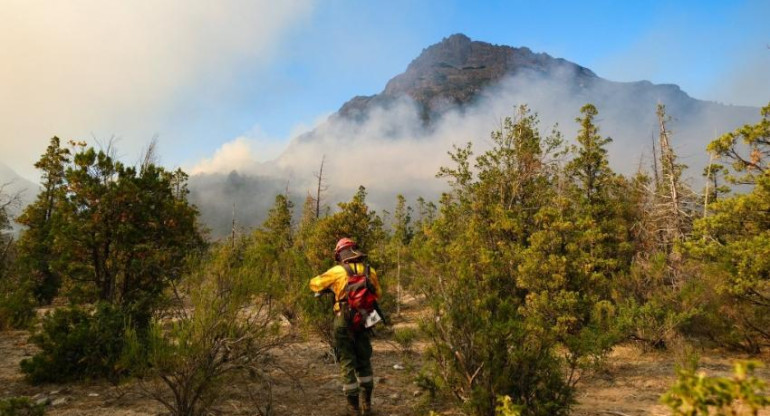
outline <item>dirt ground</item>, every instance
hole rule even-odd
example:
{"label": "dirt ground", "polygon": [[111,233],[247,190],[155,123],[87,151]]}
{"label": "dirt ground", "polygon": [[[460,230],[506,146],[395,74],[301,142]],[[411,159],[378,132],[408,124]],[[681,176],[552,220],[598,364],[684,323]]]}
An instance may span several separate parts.
{"label": "dirt ground", "polygon": [[[112,415],[125,416],[166,414],[165,408],[145,396],[137,382],[128,382],[117,387],[105,382],[86,382],[63,385],[54,384],[35,386],[28,384],[19,370],[19,361],[35,353],[34,346],[27,342],[29,333],[25,331],[0,332],[0,397],[25,396],[48,403],[47,415]],[[605,369],[581,381],[577,394],[579,402],[572,413],[579,416],[608,415],[623,416],[652,415],[668,415],[666,408],[659,403],[659,398],[674,380],[675,353],[644,352],[630,344],[614,348]],[[336,364],[329,361],[323,344],[316,340],[298,340],[272,354],[281,369],[270,374],[274,380],[272,391],[272,415],[328,416],[340,414],[344,402]],[[376,390],[373,401],[377,416],[394,416],[427,415],[428,394],[417,386],[415,378],[421,366],[424,344],[416,343],[411,352],[404,352],[397,344],[382,337],[373,339]],[[730,373],[732,361],[747,357],[712,351],[699,351],[702,367],[709,375],[726,375]],[[218,414],[260,414],[243,401],[227,399]],[[407,307],[402,318],[396,320],[396,326],[415,326],[417,311]],[[759,371],[763,379],[770,380],[770,370],[766,367]],[[443,414],[460,414],[447,409]],[[767,354],[762,361],[768,363]]]}

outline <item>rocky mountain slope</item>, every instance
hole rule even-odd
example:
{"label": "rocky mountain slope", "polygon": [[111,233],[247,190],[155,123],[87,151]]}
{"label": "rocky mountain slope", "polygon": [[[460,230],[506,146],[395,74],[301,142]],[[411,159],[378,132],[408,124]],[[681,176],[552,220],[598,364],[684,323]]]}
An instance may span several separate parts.
{"label": "rocky mountain slope", "polygon": [[583,98],[599,106],[613,98],[633,98],[620,107],[636,109],[639,104],[654,105],[658,102],[664,103],[680,117],[698,110],[712,110],[715,114],[722,113],[728,118],[756,116],[758,109],[748,107],[724,105],[693,99],[674,84],[653,84],[648,81],[630,82],[614,82],[601,78],[589,69],[561,58],[556,58],[544,53],[536,53],[525,47],[518,48],[472,40],[463,34],[454,34],[427,48],[409,64],[405,72],[392,78],[380,94],[354,97],[341,107],[336,115],[361,121],[371,109],[378,106],[386,107],[403,97],[410,97],[418,106],[423,120],[429,122],[449,110],[461,108],[476,103],[486,90],[497,87],[507,79],[519,77],[533,81],[548,80],[557,81],[562,89],[559,94]]}
{"label": "rocky mountain slope", "polygon": [[455,106],[462,106],[472,103],[484,88],[508,76],[512,76],[524,71],[531,71],[545,75],[558,72],[571,74],[579,84],[596,80],[597,76],[588,69],[562,59],[554,58],[544,53],[534,53],[526,47],[518,48],[475,41],[462,34],[455,34],[427,48],[414,60],[410,63],[405,72],[396,76],[389,81],[381,94],[370,96],[358,96],[345,103],[339,111],[339,115],[350,118],[361,118],[372,107],[378,105],[387,105],[400,97],[407,96],[411,98],[419,105],[422,117],[427,120]]}
{"label": "rocky mountain slope", "polygon": [[[11,218],[14,218],[21,213],[23,207],[34,201],[38,191],[39,186],[20,176],[10,168],[4,164],[0,163],[0,191],[3,193],[0,196],[0,203],[5,203],[10,197],[14,201],[7,207]],[[13,232],[17,232],[21,229],[19,225],[12,221],[11,225]]]}
{"label": "rocky mountain slope", "polygon": [[280,157],[273,161],[257,165],[252,172],[224,173],[191,178],[192,199],[199,205],[207,224],[228,224],[227,229],[212,225],[214,235],[227,232],[235,203],[239,223],[247,227],[260,224],[275,194],[289,191],[296,205],[300,207],[307,192],[315,189],[315,174],[325,156],[324,176],[329,186],[325,201],[332,206],[351,197],[360,184],[369,189],[369,200],[376,209],[391,209],[396,194],[402,194],[412,201],[418,196],[435,200],[445,188],[445,183],[434,178],[439,167],[450,163],[445,153],[455,145],[472,141],[477,151],[488,145],[489,132],[500,127],[501,118],[512,115],[517,105],[526,104],[540,116],[540,128],[545,136],[556,124],[568,143],[577,133],[576,119],[583,104],[592,103],[598,108],[600,133],[613,139],[608,149],[611,166],[620,173],[630,174],[640,167],[651,166],[651,142],[657,135],[658,125],[655,110],[658,103],[664,103],[672,119],[668,127],[673,133],[672,142],[681,162],[691,167],[687,175],[697,183],[708,158],[704,148],[715,136],[759,119],[759,108],[726,105],[695,99],[673,84],[654,84],[648,81],[618,82],[604,79],[583,66],[523,47],[493,45],[456,34],[428,47],[401,73],[390,79],[378,95],[353,97],[325,121],[309,132],[293,139]]}

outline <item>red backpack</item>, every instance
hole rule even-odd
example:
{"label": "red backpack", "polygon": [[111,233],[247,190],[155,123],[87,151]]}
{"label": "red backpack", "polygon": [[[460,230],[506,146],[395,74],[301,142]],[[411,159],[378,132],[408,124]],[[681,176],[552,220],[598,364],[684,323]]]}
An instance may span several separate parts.
{"label": "red backpack", "polygon": [[360,331],[366,329],[366,323],[368,316],[374,312],[377,299],[375,293],[375,289],[369,278],[370,268],[368,264],[364,266],[364,274],[356,274],[352,267],[348,264],[342,264],[348,275],[348,281],[345,288],[347,303],[350,311],[348,321],[350,328],[354,331]]}

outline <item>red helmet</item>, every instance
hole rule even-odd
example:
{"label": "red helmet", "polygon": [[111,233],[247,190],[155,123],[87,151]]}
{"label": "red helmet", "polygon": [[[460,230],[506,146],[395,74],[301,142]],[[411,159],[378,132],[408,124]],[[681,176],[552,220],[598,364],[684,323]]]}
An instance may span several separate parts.
{"label": "red helmet", "polygon": [[343,238],[338,241],[336,245],[334,255],[335,253],[335,259],[337,259],[338,260],[340,252],[343,250],[347,248],[351,248],[355,249],[357,245],[354,241],[349,238]]}

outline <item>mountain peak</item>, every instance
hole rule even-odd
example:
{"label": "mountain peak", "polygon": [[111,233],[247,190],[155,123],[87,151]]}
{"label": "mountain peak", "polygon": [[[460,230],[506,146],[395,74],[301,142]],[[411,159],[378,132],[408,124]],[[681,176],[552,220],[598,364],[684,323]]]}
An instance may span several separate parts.
{"label": "mountain peak", "polygon": [[463,105],[473,101],[485,87],[508,76],[523,71],[529,71],[546,74],[558,68],[580,78],[596,78],[595,74],[588,69],[562,59],[554,58],[544,53],[534,53],[526,47],[516,48],[509,46],[502,46],[473,40],[463,34],[458,33],[445,38],[441,41],[424,49],[421,54],[410,63],[405,72],[395,77],[388,82],[382,93],[374,96],[356,97],[345,104],[339,111],[340,116],[356,119],[365,116],[367,109],[373,105],[385,105],[402,97],[409,97],[415,101],[421,109],[423,119],[427,121],[455,105]]}

